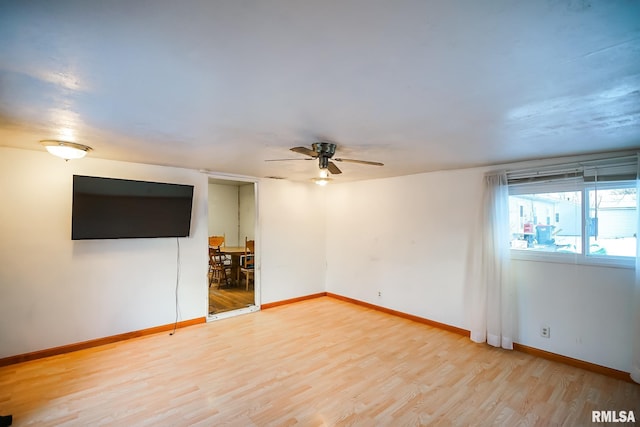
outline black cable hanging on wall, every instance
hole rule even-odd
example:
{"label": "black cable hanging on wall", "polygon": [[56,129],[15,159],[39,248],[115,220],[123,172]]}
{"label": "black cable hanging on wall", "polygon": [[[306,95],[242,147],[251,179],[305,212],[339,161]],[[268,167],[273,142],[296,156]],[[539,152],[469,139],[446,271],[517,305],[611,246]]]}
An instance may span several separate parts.
{"label": "black cable hanging on wall", "polygon": [[175,334],[177,326],[178,320],[179,308],[178,291],[179,287],[180,265],[180,248],[179,239],[180,238],[176,237],[177,249],[176,272],[175,298],[175,320],[173,330],[169,335],[171,336]]}

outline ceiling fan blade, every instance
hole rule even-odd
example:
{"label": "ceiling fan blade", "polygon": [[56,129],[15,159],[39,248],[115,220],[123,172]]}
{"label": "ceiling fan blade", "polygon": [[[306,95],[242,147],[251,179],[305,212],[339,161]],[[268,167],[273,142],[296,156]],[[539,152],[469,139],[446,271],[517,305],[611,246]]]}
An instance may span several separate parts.
{"label": "ceiling fan blade", "polygon": [[328,169],[331,174],[341,174],[342,172],[333,162],[329,161],[328,164]]}
{"label": "ceiling fan blade", "polygon": [[268,162],[279,161],[290,161],[297,160],[295,161],[304,160],[315,160],[312,158],[284,158],[282,159],[266,159],[264,160]]}
{"label": "ceiling fan blade", "polygon": [[290,150],[294,152],[306,155],[312,157],[317,157],[318,153],[308,148],[304,147],[294,147],[290,149]]}
{"label": "ceiling fan blade", "polygon": [[367,161],[361,160],[348,159],[334,158],[333,160],[340,162],[345,162],[362,164],[378,166],[384,166],[384,164],[380,162]]}

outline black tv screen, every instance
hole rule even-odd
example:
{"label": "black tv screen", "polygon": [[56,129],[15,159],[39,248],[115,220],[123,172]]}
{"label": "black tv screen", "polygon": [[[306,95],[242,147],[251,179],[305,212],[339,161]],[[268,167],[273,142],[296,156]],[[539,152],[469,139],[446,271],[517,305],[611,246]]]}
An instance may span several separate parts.
{"label": "black tv screen", "polygon": [[74,175],[73,181],[72,228],[72,240],[167,237],[185,237],[189,235],[190,229],[193,194],[193,186],[187,185]]}

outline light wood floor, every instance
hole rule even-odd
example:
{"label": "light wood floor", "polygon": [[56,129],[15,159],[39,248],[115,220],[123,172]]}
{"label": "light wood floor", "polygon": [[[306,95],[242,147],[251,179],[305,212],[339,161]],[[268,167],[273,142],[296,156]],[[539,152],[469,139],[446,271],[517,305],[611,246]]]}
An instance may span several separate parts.
{"label": "light wood floor", "polygon": [[215,322],[179,329],[174,336],[164,333],[44,359],[0,368],[0,414],[14,414],[14,425],[58,426],[63,425],[176,426],[189,425],[212,426],[291,426],[352,425],[363,426],[445,425],[591,425],[591,410],[633,410],[640,416],[640,386],[521,353],[506,351],[472,343],[465,337],[331,298],[323,297]]}

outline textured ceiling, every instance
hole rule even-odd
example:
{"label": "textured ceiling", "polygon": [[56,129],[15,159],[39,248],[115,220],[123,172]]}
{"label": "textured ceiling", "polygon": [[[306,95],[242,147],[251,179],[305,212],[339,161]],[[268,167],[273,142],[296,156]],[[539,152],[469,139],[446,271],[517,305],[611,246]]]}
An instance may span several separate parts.
{"label": "textured ceiling", "polygon": [[157,1],[28,1],[0,0],[0,145],[43,151],[38,140],[62,138],[92,146],[92,157],[184,167],[253,176],[279,176],[302,181],[317,175],[317,163],[308,161],[264,162],[268,159],[304,157],[287,149],[321,140],[338,143],[339,157],[385,162],[385,167],[340,163],[343,174],[333,177],[339,182],[546,157],[634,148],[640,146],[640,1],[377,1],[373,0],[319,1]]}

